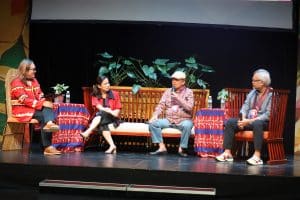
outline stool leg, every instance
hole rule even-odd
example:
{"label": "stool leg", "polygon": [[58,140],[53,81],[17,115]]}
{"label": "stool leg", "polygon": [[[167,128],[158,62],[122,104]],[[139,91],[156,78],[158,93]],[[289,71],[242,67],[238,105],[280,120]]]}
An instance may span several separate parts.
{"label": "stool leg", "polygon": [[26,143],[30,143],[30,130],[31,132],[30,128],[31,124],[27,123],[28,124],[25,124],[24,130],[25,128],[24,135],[24,142]]}

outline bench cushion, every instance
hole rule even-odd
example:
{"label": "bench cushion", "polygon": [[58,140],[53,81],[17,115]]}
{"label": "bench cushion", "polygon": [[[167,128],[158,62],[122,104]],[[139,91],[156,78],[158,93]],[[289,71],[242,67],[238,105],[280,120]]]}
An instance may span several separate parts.
{"label": "bench cushion", "polygon": [[[127,122],[122,122],[116,129],[111,123],[109,126],[110,130],[112,135],[121,135],[140,136],[150,136],[149,127],[149,125],[145,123]],[[163,135],[167,134],[168,136],[173,135],[176,137],[181,134],[180,130],[173,128],[164,128],[162,131]],[[194,128],[193,126],[192,133],[193,135],[194,133]]]}

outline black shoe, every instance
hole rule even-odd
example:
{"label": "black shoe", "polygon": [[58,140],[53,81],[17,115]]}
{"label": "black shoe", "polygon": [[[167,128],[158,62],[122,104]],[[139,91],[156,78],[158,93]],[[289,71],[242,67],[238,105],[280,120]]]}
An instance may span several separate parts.
{"label": "black shoe", "polygon": [[153,152],[150,152],[151,155],[160,155],[167,154],[167,151],[165,150],[163,151],[157,150]]}
{"label": "black shoe", "polygon": [[188,154],[182,151],[183,152],[178,152],[178,156],[179,155],[182,157],[187,157],[188,155]]}

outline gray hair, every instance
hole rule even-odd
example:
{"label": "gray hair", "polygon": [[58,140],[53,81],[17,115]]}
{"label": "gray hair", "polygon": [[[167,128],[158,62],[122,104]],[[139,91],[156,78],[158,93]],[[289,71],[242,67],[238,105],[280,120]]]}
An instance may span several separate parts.
{"label": "gray hair", "polygon": [[22,60],[19,65],[18,70],[18,76],[25,84],[26,79],[25,81],[26,78],[25,76],[26,70],[27,72],[30,68],[30,65],[33,64],[33,61],[27,58],[26,58]]}
{"label": "gray hair", "polygon": [[267,86],[269,86],[271,83],[270,73],[266,70],[264,69],[260,69],[256,70],[253,74],[254,74],[258,75],[261,81]]}

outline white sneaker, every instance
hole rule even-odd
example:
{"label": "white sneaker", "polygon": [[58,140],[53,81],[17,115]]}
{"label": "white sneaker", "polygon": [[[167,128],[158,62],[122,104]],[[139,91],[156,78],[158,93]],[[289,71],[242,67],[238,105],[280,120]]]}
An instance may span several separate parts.
{"label": "white sneaker", "polygon": [[247,160],[247,163],[251,165],[263,165],[263,161],[259,158],[257,156],[253,156]]}
{"label": "white sneaker", "polygon": [[229,162],[233,162],[233,157],[228,155],[224,153],[220,154],[220,155],[215,157],[216,160],[220,162],[227,162],[225,161]]}

